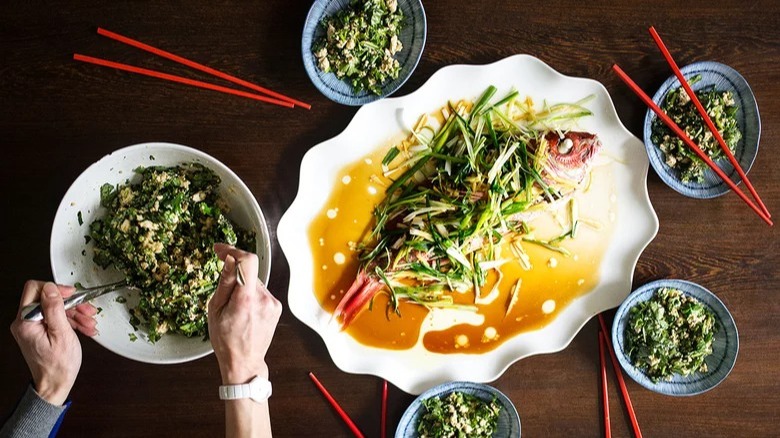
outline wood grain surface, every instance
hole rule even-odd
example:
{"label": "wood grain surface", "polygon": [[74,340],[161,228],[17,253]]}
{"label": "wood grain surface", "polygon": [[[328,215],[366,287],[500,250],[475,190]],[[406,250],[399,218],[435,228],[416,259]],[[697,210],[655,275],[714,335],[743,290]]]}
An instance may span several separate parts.
{"label": "wood grain surface", "polygon": [[[300,48],[301,32],[310,2],[298,0],[127,2],[73,0],[66,2],[13,1],[0,3],[0,173],[2,180],[0,251],[0,326],[9,326],[25,279],[50,279],[49,240],[54,213],[69,184],[91,163],[122,146],[151,141],[166,141],[193,146],[215,156],[234,170],[255,194],[273,229],[296,194],[300,159],[308,149],[342,131],[357,109],[334,104],[315,91],[303,69]],[[671,74],[646,30],[655,25],[681,66],[699,60],[717,60],[739,70],[754,89],[762,118],[761,149],[749,176],[771,211],[780,218],[780,5],[777,1],[626,1],[620,2],[427,0],[428,39],[420,64],[398,96],[414,91],[442,66],[459,63],[485,64],[519,52],[534,55],[564,74],[593,78],[605,84],[626,127],[640,137],[645,108],[609,70],[617,62],[650,94]],[[650,170],[647,187],[661,223],[659,233],[641,257],[634,273],[634,287],[659,278],[681,278],[700,283],[717,294],[732,312],[740,335],[740,353],[732,374],[715,390],[691,398],[664,397],[627,382],[645,437],[722,436],[777,436],[780,419],[780,239],[732,194],[706,201],[685,198],[670,189]],[[125,359],[82,337],[83,363],[60,437],[222,436],[224,407],[217,397],[219,374],[214,355],[183,365],[154,366]],[[313,370],[368,436],[379,436],[381,379],[343,373],[335,367],[319,337],[285,310],[268,358],[275,390],[270,405],[276,437],[349,437],[349,432],[309,381],[307,373]],[[523,437],[602,436],[599,395],[597,323],[591,320],[564,351],[523,359],[492,384],[511,397],[521,416]],[[289,110],[248,100],[74,62],[70,57],[76,52],[204,80],[213,80],[176,64],[98,36],[97,25],[127,35],[312,103],[312,111]],[[0,417],[10,413],[31,377],[8,329],[0,329]],[[289,266],[275,241],[270,289],[286,304]],[[630,437],[630,427],[613,377],[609,377],[613,435]],[[389,435],[413,397],[390,386]]]}

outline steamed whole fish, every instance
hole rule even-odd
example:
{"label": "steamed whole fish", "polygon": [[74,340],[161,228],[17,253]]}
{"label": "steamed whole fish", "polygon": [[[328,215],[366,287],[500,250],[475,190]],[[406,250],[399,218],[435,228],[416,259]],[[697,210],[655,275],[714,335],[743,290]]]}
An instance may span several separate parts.
{"label": "steamed whole fish", "polygon": [[[387,190],[385,199],[375,207],[373,228],[357,248],[361,263],[355,281],[342,297],[333,315],[343,328],[349,325],[379,292],[388,293],[389,299],[388,312],[399,312],[399,302],[406,301],[430,307],[477,308],[454,302],[453,293],[474,290],[477,304],[489,270],[495,269],[508,260],[498,257],[500,245],[533,235],[527,223],[535,215],[548,210],[574,194],[583,184],[602,145],[596,134],[562,129],[566,123],[591,113],[577,104],[561,104],[548,107],[540,113],[525,113],[526,120],[511,115],[516,92],[494,104],[488,103],[496,89],[491,86],[471,108],[450,106],[446,119],[438,129],[425,128],[414,134],[414,141],[402,148],[392,148],[383,162],[387,175],[394,179]],[[574,235],[574,224],[572,230],[556,240],[542,243],[552,246]],[[525,255],[518,244],[518,259]]]}

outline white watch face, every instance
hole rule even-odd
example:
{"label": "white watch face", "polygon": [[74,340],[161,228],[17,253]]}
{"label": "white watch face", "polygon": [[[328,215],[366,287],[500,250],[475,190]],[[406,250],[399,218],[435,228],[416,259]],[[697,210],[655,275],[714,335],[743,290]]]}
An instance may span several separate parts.
{"label": "white watch face", "polygon": [[258,402],[264,402],[271,396],[272,392],[272,386],[270,381],[266,379],[259,377],[256,377],[249,383],[250,387],[250,397],[254,400]]}

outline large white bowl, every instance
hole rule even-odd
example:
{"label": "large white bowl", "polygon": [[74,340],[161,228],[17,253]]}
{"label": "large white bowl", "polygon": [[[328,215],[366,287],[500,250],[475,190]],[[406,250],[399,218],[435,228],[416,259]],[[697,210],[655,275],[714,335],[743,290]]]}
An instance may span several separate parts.
{"label": "large white bowl", "polygon": [[[438,70],[418,91],[403,97],[386,99],[363,106],[341,134],[312,148],[302,160],[298,195],[279,223],[277,237],[290,265],[289,307],[294,315],[321,335],[336,366],[347,372],[371,374],[383,377],[405,391],[416,394],[443,382],[457,380],[488,382],[497,378],[514,362],[529,355],[559,351],[567,346],[582,326],[594,315],[619,305],[631,291],[633,271],[640,254],[657,232],[658,221],[647,194],[648,159],[642,142],[631,134],[620,122],[606,89],[598,81],[564,76],[536,58],[526,55],[517,55],[483,66],[455,65]],[[505,92],[513,88],[539,102],[573,102],[592,94],[596,97],[587,105],[595,114],[580,121],[580,128],[598,134],[604,145],[604,154],[615,159],[613,173],[618,203],[615,231],[601,265],[600,281],[591,292],[574,300],[554,321],[542,329],[515,336],[492,351],[482,354],[438,354],[429,352],[419,345],[409,350],[394,351],[364,346],[346,333],[335,330],[328,323],[331,315],[321,307],[313,291],[313,259],[307,238],[309,226],[328,199],[339,171],[382,145],[415,123],[420,114],[433,111],[449,100],[478,97],[490,84]]]}
{"label": "large white bowl", "polygon": [[[100,204],[100,187],[105,183],[120,184],[137,177],[132,170],[140,166],[169,166],[191,162],[204,164],[221,178],[220,195],[230,206],[229,217],[239,226],[257,232],[257,253],[260,259],[259,278],[267,283],[270,274],[271,256],[270,239],[265,219],[256,200],[248,188],[230,169],[213,157],[190,147],[167,143],[145,143],[124,148],[107,155],[86,169],[73,183],[62,200],[56,214],[52,230],[50,254],[54,280],[61,284],[73,284],[79,282],[86,287],[106,284],[122,279],[122,274],[113,268],[104,270],[93,262],[93,243],[85,243],[85,236],[89,234],[89,224],[104,214],[105,210]],[[168,334],[153,345],[140,335],[132,342],[130,334],[135,332],[129,322],[130,316],[128,308],[138,303],[137,292],[119,291],[95,299],[92,303],[103,310],[97,317],[99,334],[93,338],[108,349],[122,356],[142,362],[164,364],[187,362],[210,354],[213,350],[209,341],[201,338],[190,338],[176,334]],[[119,296],[127,297],[127,303],[117,302]],[[79,223],[79,211],[83,222]]]}

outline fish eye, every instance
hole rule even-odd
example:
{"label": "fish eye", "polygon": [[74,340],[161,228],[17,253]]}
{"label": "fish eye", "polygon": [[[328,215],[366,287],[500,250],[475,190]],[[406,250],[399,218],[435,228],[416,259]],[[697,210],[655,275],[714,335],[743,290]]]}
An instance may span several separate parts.
{"label": "fish eye", "polygon": [[566,138],[562,141],[558,143],[557,149],[558,153],[563,154],[567,154],[571,151],[573,147],[573,143],[572,139],[568,138]]}

